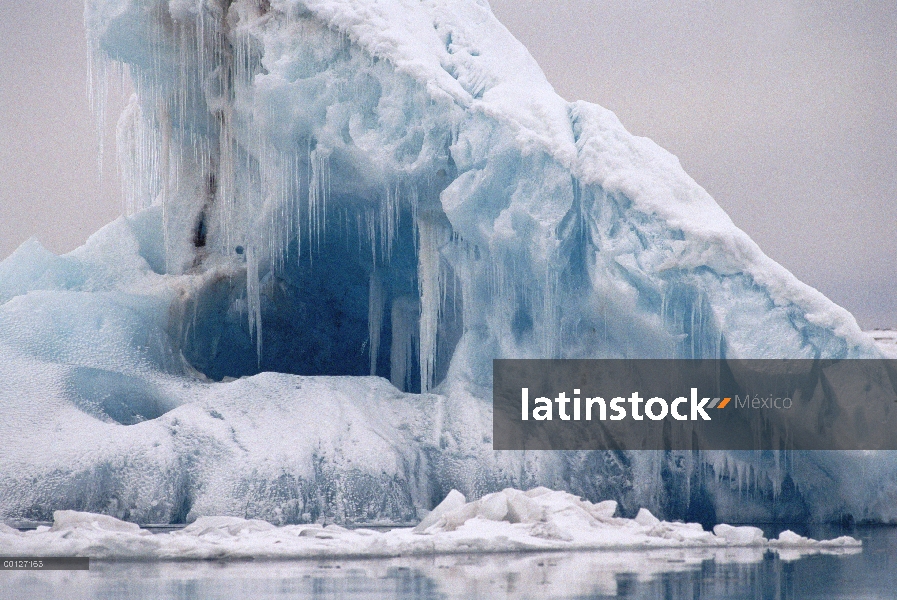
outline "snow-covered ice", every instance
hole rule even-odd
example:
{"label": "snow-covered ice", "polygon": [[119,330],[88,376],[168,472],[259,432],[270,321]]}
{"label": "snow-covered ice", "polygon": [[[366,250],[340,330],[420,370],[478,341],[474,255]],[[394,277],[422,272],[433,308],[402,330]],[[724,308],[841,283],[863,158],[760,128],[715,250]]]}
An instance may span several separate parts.
{"label": "snow-covered ice", "polygon": [[[93,53],[93,96],[100,112],[109,75],[123,68],[137,91],[118,124],[119,151],[131,213],[100,230],[76,251],[57,257],[31,239],[0,264],[0,518],[49,520],[55,510],[91,511],[138,523],[189,522],[215,514],[293,525],[318,521],[415,523],[453,488],[474,499],[506,488],[557,487],[593,500],[613,498],[628,517],[645,508],[662,517],[736,521],[833,519],[897,521],[897,463],[891,453],[496,453],[491,450],[490,370],[494,358],[872,358],[882,354],[850,314],[767,258],[669,154],[647,139],[632,136],[605,108],[559,98],[533,59],[479,0],[87,0],[85,20]],[[897,418],[870,410],[867,419]]]}
{"label": "snow-covered ice", "polygon": [[53,525],[24,533],[0,525],[0,553],[5,555],[40,556],[88,556],[92,558],[139,559],[341,558],[410,556],[467,553],[693,548],[714,550],[735,548],[784,549],[802,552],[856,552],[862,545],[859,540],[846,536],[824,541],[812,540],[787,531],[768,541],[757,528],[717,525],[711,533],[697,524],[661,521],[642,508],[636,520],[614,517],[617,506],[613,500],[594,504],[564,492],[536,488],[526,492],[509,488],[469,503],[455,490],[432,512],[436,518],[421,528],[406,528],[380,532],[368,529],[348,529],[335,525],[301,525],[277,527],[265,521],[226,517],[201,517],[182,530],[166,534],[154,534],[108,516],[70,511],[56,511]]}

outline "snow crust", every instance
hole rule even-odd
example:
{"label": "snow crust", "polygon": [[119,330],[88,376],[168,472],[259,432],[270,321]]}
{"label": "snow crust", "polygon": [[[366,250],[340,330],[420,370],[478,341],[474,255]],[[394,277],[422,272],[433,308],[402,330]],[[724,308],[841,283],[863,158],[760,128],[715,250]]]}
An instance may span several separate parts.
{"label": "snow crust", "polygon": [[55,511],[53,526],[22,533],[8,528],[0,529],[0,549],[5,555],[54,556],[88,556],[92,558],[185,560],[196,559],[378,557],[471,553],[674,548],[726,548],[749,547],[798,550],[802,552],[857,551],[862,542],[847,536],[820,542],[786,531],[775,540],[766,540],[758,528],[717,525],[711,534],[698,524],[660,521],[643,508],[636,519],[615,518],[616,503],[611,501],[594,504],[564,492],[536,488],[526,492],[509,488],[469,503],[454,489],[434,510],[435,520],[424,520],[418,528],[379,532],[367,529],[350,530],[336,525],[308,525],[277,527],[265,521],[228,517],[201,517],[182,530],[157,536],[132,524],[103,515],[65,511]]}

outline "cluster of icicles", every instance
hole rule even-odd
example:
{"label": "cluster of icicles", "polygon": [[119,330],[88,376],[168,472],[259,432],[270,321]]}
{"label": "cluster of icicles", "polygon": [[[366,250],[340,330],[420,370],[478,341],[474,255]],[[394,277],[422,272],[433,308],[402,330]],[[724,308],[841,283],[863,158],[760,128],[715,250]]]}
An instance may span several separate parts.
{"label": "cluster of icicles", "polygon": [[[418,184],[394,176],[379,198],[363,210],[334,204],[331,198],[332,176],[328,152],[318,148],[313,136],[295,140],[288,150],[274,144],[253,121],[253,112],[234,108],[251,102],[254,76],[262,70],[260,51],[247,28],[228,24],[229,2],[209,1],[200,2],[186,18],[174,19],[167,2],[156,4],[158,26],[153,28],[151,65],[123,64],[109,58],[96,40],[91,40],[90,97],[100,129],[105,125],[109,84],[117,80],[122,90],[133,85],[134,94],[119,121],[117,142],[126,213],[132,214],[155,204],[162,205],[166,274],[200,269],[203,259],[214,252],[231,256],[235,247],[245,262],[247,319],[260,358],[262,354],[262,285],[266,274],[281,272],[289,259],[312,262],[324,249],[328,233],[355,231],[345,237],[367,242],[367,248],[347,249],[369,252],[374,268],[370,276],[368,312],[371,374],[375,374],[385,313],[383,286],[377,265],[389,265],[402,218],[411,221],[418,263],[416,277],[420,302],[393,305],[391,378],[400,388],[408,389],[416,349],[422,392],[434,386],[438,323],[447,303],[447,281],[457,285],[438,249],[453,237],[445,223],[421,216]],[[177,247],[184,235],[183,216],[191,202],[200,211],[192,232],[199,257],[185,267]],[[190,196],[198,180],[204,188],[198,200]],[[335,44],[349,44],[344,34],[332,32]],[[263,4],[245,3],[241,10],[265,10]]]}
{"label": "cluster of icicles", "polygon": [[[254,100],[256,76],[263,72],[260,43],[251,30],[252,15],[234,19],[234,14],[268,10],[265,2],[204,0],[175,19],[168,1],[155,4],[157,25],[149,30],[154,39],[141,41],[150,54],[149,59],[132,61],[125,67],[108,57],[95,38],[92,42],[91,96],[100,123],[105,122],[106,92],[109,80],[129,78],[136,93],[119,121],[118,147],[127,211],[132,213],[153,205],[162,205],[166,274],[200,271],[212,254],[246,263],[246,319],[261,362],[264,278],[282,271],[291,260],[310,265],[339,234],[351,251],[368,253],[364,263],[370,265],[368,324],[370,372],[376,374],[385,319],[391,313],[390,379],[401,389],[410,390],[414,363],[418,366],[421,392],[434,388],[441,326],[445,312],[482,305],[485,284],[493,314],[511,316],[522,310],[533,344],[505,354],[563,357],[565,329],[577,328],[578,315],[563,320],[564,291],[551,259],[522,275],[517,262],[527,258],[497,256],[501,249],[470,247],[439,213],[438,189],[450,179],[441,168],[442,183],[397,169],[377,175],[383,182],[380,192],[353,205],[335,197],[332,187],[346,175],[332,173],[332,155],[311,133],[272,135],[272,124],[257,122]],[[666,329],[688,332],[691,356],[718,356],[721,343],[695,344],[714,328],[704,314],[705,302],[685,302],[677,297],[667,306],[665,290],[660,314]],[[394,258],[400,229],[412,238],[416,272],[403,274],[417,289],[416,298],[401,296],[389,307],[382,280]],[[325,33],[333,47],[351,47],[346,35],[331,30]],[[614,356],[614,341],[608,339],[605,307],[603,347],[590,350]],[[192,237],[195,247],[185,259],[184,240]],[[603,194],[592,201],[612,204],[616,199]],[[442,249],[453,243],[451,265]],[[487,251],[494,253],[486,260],[474,260]]]}

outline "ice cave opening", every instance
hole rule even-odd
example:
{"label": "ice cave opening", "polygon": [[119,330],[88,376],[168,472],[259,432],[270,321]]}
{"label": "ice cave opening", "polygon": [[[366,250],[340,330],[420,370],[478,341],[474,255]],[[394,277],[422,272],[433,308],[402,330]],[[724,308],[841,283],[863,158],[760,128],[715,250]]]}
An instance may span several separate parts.
{"label": "ice cave opening", "polygon": [[[293,236],[286,246],[283,263],[259,275],[260,326],[255,332],[248,317],[246,270],[212,278],[172,311],[172,326],[183,357],[200,373],[216,381],[270,372],[304,375],[357,376],[374,375],[385,377],[403,391],[419,393],[422,389],[420,340],[421,324],[421,224],[424,219],[446,232],[449,223],[440,209],[421,216],[416,205],[397,209],[391,244],[384,247],[364,224],[369,203],[347,198],[337,200],[318,236]],[[439,258],[440,284],[434,361],[431,388],[444,380],[463,329],[461,286],[448,262]],[[238,258],[246,255],[246,249],[238,244],[232,251]]]}

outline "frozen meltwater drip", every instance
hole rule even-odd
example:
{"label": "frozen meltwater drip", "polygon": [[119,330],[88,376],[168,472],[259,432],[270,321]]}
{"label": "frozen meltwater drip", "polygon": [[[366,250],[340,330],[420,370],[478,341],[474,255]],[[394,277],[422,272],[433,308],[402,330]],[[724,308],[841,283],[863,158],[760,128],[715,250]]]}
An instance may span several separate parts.
{"label": "frozen meltwater drip", "polygon": [[419,246],[418,265],[418,280],[420,291],[420,305],[421,309],[419,321],[420,371],[421,391],[428,391],[433,385],[437,344],[437,333],[442,304],[444,282],[441,271],[439,248],[443,236],[439,225],[423,214],[418,221]]}
{"label": "frozen meltwater drip", "polygon": [[383,324],[384,306],[383,287],[378,273],[375,271],[370,275],[368,320],[369,334],[370,372],[371,375],[376,375],[381,335]]}
{"label": "frozen meltwater drip", "polygon": [[392,317],[392,336],[390,381],[400,389],[407,389],[410,385],[410,380],[415,348],[420,346],[419,331],[414,325],[420,313],[420,303],[414,298],[410,296],[401,296],[393,301],[391,313]]}

